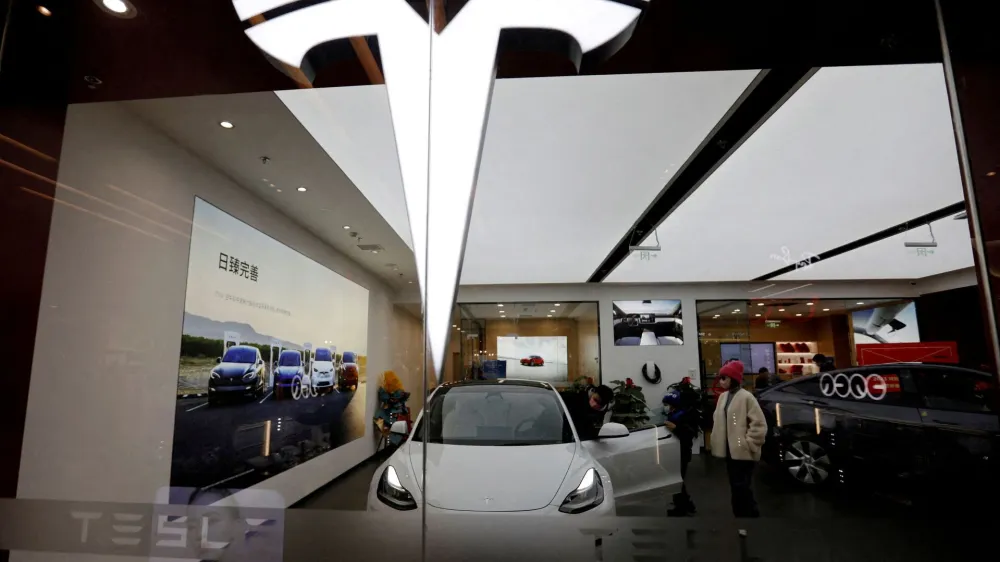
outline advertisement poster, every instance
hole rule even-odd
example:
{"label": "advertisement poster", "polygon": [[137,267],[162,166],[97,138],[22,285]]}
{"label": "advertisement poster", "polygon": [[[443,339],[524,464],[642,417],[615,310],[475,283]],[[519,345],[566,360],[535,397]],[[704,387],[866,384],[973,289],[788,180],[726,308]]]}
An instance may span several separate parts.
{"label": "advertisement poster", "polygon": [[912,301],[899,303],[863,310],[853,311],[852,316],[855,344],[911,343],[920,341],[915,305]]}
{"label": "advertisement poster", "polygon": [[568,381],[568,353],[566,336],[523,337],[515,336],[502,336],[497,338],[497,358],[506,362],[506,377],[552,382]]}
{"label": "advertisement poster", "polygon": [[683,345],[683,328],[681,300],[642,300],[640,301],[613,301],[613,312],[614,341],[616,346],[679,345]]}
{"label": "advertisement poster", "polygon": [[244,488],[303,463],[364,435],[368,320],[368,291],[202,200],[196,198],[178,372],[171,478],[171,486],[179,489]]}

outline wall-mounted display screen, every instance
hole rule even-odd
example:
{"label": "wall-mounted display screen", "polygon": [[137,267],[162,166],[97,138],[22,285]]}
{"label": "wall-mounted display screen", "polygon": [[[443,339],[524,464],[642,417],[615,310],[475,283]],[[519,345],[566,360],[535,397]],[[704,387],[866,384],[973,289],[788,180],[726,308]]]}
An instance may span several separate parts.
{"label": "wall-mounted display screen", "polygon": [[532,337],[502,336],[497,338],[497,359],[506,362],[506,377],[528,379],[552,382],[566,381],[568,377],[568,353],[566,336],[538,336]]}
{"label": "wall-mounted display screen", "polygon": [[189,259],[187,287],[180,352],[170,486],[180,488],[209,488],[224,482],[227,489],[247,487],[363,436],[367,425],[365,407],[368,316],[368,291],[202,200],[196,198]]}
{"label": "wall-mounted display screen", "polygon": [[683,328],[681,300],[641,300],[639,301],[613,301],[613,318],[614,340],[616,346],[677,345],[683,345]]}
{"label": "wall-mounted display screen", "polygon": [[743,362],[745,374],[754,374],[759,373],[761,368],[767,368],[769,373],[776,373],[775,344],[768,342],[763,343],[720,343],[721,356],[723,364],[730,360],[735,359]]}
{"label": "wall-mounted display screen", "polygon": [[910,300],[898,303],[852,312],[852,321],[854,333],[855,344],[900,343],[920,342],[915,303]]}

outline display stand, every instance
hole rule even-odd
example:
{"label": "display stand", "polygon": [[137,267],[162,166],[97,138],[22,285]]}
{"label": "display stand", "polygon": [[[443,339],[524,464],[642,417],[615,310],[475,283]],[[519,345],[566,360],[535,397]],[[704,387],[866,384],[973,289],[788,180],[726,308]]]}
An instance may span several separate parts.
{"label": "display stand", "polygon": [[785,380],[799,376],[819,373],[819,368],[812,361],[813,356],[818,353],[818,341],[792,341],[790,342],[776,342],[776,352],[778,374],[781,379]]}

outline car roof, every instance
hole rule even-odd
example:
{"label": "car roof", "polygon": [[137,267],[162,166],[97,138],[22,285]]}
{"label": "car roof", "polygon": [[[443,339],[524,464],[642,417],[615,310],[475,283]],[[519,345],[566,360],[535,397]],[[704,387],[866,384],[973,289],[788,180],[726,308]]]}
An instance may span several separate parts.
{"label": "car roof", "polygon": [[228,347],[226,351],[228,351],[234,349],[247,349],[249,350],[260,351],[255,347],[247,345],[235,345],[235,346]]}
{"label": "car roof", "polygon": [[958,366],[951,364],[934,363],[912,362],[895,362],[891,363],[884,363],[839,369],[797,377],[780,383],[766,389],[762,393],[783,388],[789,385],[805,380],[817,378],[825,374],[835,375],[841,373],[852,373],[862,369],[872,370],[873,369],[891,369],[895,368],[899,369],[915,367],[930,368],[936,370],[960,371],[971,375],[983,377],[992,378],[992,374],[985,372]]}
{"label": "car roof", "polygon": [[281,352],[281,355],[289,354],[293,354],[293,353],[301,356],[301,352],[297,350],[292,350],[286,349]]}

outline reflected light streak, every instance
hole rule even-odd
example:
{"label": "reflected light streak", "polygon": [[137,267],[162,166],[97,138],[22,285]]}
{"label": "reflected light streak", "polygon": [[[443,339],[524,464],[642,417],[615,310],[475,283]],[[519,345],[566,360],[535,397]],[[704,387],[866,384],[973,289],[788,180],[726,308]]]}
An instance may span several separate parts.
{"label": "reflected light streak", "polygon": [[53,185],[59,188],[63,188],[69,191],[98,202],[130,215],[146,221],[185,238],[190,239],[189,235],[150,218],[130,210],[107,201],[99,197],[92,195],[81,190],[53,180],[35,172],[24,168],[5,160],[0,159],[0,164],[9,168]]}
{"label": "reflected light streak", "polygon": [[53,197],[25,187],[21,186],[18,188],[25,192],[51,201],[102,219],[135,231],[164,242],[169,242],[169,240],[132,225],[122,222],[112,218],[79,206],[60,200]]}
{"label": "reflected light streak", "polygon": [[776,403],[776,422],[778,427],[782,427],[781,407],[781,403]]}
{"label": "reflected light streak", "polygon": [[229,238],[221,234],[194,222],[190,219],[146,199],[127,190],[109,183],[107,187],[121,194],[132,198],[142,203],[152,207],[187,224],[190,224],[197,228],[228,242]]}
{"label": "reflected light streak", "polygon": [[770,294],[760,298],[766,299],[774,296],[779,295],[790,292],[807,287],[813,285],[813,283],[808,283],[803,285],[789,289]]}
{"label": "reflected light streak", "polygon": [[55,163],[57,160],[53,157],[11,138],[0,133],[0,140],[1,140],[44,160]]}
{"label": "reflected light streak", "polygon": [[814,408],[815,426],[817,436],[821,434],[820,412],[819,408]]}
{"label": "reflected light streak", "polygon": [[271,420],[267,420],[265,426],[265,432],[263,450],[262,456],[266,458],[269,457],[270,452],[271,432]]}

